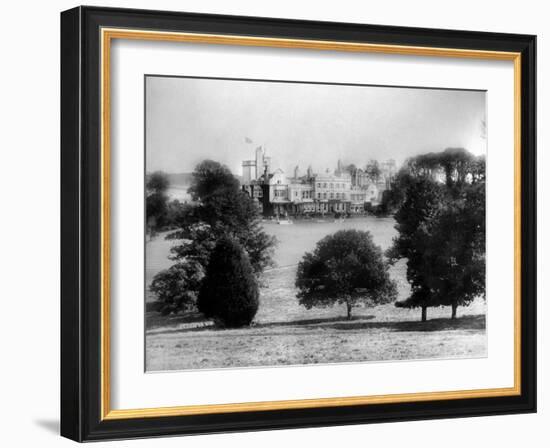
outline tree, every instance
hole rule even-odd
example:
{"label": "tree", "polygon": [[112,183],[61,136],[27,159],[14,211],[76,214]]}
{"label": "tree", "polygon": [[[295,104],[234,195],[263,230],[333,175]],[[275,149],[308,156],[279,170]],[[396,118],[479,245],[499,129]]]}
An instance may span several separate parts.
{"label": "tree", "polygon": [[209,225],[200,222],[187,225],[186,227],[168,235],[166,239],[174,239],[181,240],[181,243],[172,247],[170,258],[175,261],[193,261],[206,268],[212,251],[216,244],[218,237]]}
{"label": "tree", "polygon": [[353,307],[361,303],[368,306],[372,306],[393,301],[396,297],[396,286],[389,276],[387,263],[383,259],[381,249],[375,245],[369,232],[354,230],[341,230],[320,240],[317,244],[313,253],[306,253],[299,264],[295,283],[299,291],[297,296],[300,304],[309,309],[314,306],[327,307],[336,303],[345,304],[347,312],[347,318],[351,319]]}
{"label": "tree", "polygon": [[397,211],[404,201],[406,197],[406,190],[413,180],[413,177],[405,164],[392,178],[391,181],[390,188],[383,191],[380,205],[379,206],[376,211],[377,214],[382,216],[394,213]]}
{"label": "tree", "polygon": [[352,163],[347,165],[343,168],[345,172],[349,173],[350,175],[354,175],[357,169],[357,166],[354,164]]}
{"label": "tree", "polygon": [[157,171],[148,176],[146,184],[146,189],[148,193],[165,193],[168,188],[170,184],[168,177],[163,171]]}
{"label": "tree", "polygon": [[474,159],[471,164],[471,172],[472,184],[480,183],[481,182],[485,183],[486,173],[486,160],[484,154]]}
{"label": "tree", "polygon": [[177,199],[173,199],[167,203],[166,216],[166,225],[172,228],[176,227],[184,223],[194,207],[189,204],[181,202]]}
{"label": "tree", "polygon": [[455,185],[461,186],[468,180],[468,176],[471,172],[472,164],[475,160],[472,154],[462,148],[448,148],[438,155],[438,162],[445,174],[445,182],[448,187]]}
{"label": "tree", "polygon": [[239,190],[239,182],[236,177],[232,174],[228,167],[212,160],[204,160],[198,164],[192,174],[193,178],[192,183],[188,191],[194,201],[205,201],[211,196],[223,190],[228,190],[232,191]]}
{"label": "tree", "polygon": [[198,299],[198,308],[206,317],[214,319],[218,323],[226,327],[232,328],[250,325],[258,309],[259,303],[258,286],[250,263],[246,254],[237,241],[229,238],[220,238],[210,256],[205,278],[202,283]]}
{"label": "tree", "polygon": [[365,172],[371,182],[376,183],[378,182],[380,178],[382,173],[377,160],[370,160],[365,167]]}
{"label": "tree", "polygon": [[[172,249],[174,259],[182,259],[188,255],[189,250],[194,251],[198,248],[188,247],[198,245],[200,250],[212,250],[216,241],[224,236],[229,236],[238,240],[248,254],[255,273],[260,274],[264,269],[272,264],[273,250],[276,244],[276,239],[265,233],[262,227],[258,209],[252,198],[240,189],[238,181],[225,166],[213,161],[204,161],[199,164],[193,173],[193,182],[189,190],[193,197],[198,202],[184,214],[180,218],[178,229],[167,237],[182,240],[182,244]],[[199,228],[203,229],[200,235],[197,233]]]}
{"label": "tree", "polygon": [[395,213],[396,227],[398,235],[394,240],[393,245],[387,252],[391,264],[401,258],[407,258],[407,279],[411,287],[411,296],[404,301],[395,302],[397,307],[414,308],[420,307],[422,311],[421,316],[422,321],[427,320],[427,307],[438,305],[430,290],[428,279],[432,269],[430,261],[425,255],[430,246],[430,229],[425,224],[435,217],[441,206],[443,192],[440,185],[427,178],[423,178],[412,181],[406,191],[406,198],[396,214]]}
{"label": "tree", "polygon": [[166,225],[166,218],[168,210],[168,197],[166,193],[169,186],[169,180],[166,174],[160,171],[158,171],[149,175],[146,181],[146,212],[147,224],[150,231],[151,235]]}
{"label": "tree", "polygon": [[407,279],[411,287],[411,296],[403,301],[396,302],[396,306],[410,308],[421,307],[423,320],[427,320],[427,308],[435,306],[451,306],[452,312],[451,317],[455,319],[458,306],[467,306],[474,298],[485,294],[485,159],[481,157],[476,158],[464,150],[451,148],[439,153],[430,153],[410,159],[407,163],[408,177],[404,200],[395,215],[397,229],[399,233],[387,254],[391,262],[404,257],[407,261]]}
{"label": "tree", "polygon": [[425,258],[429,260],[432,267],[431,273],[427,282],[436,302],[442,305],[451,306],[451,318],[455,319],[458,306],[468,306],[476,297],[485,295],[485,184],[477,184],[466,185],[461,189],[460,196],[451,201],[447,200],[437,217],[431,224],[432,230],[432,235],[428,249],[425,254]]}
{"label": "tree", "polygon": [[437,180],[442,170],[441,163],[441,153],[432,153],[421,154],[408,159],[405,164],[406,170],[411,177],[415,178],[426,178],[432,180]]}
{"label": "tree", "polygon": [[150,290],[157,296],[157,308],[163,315],[167,315],[181,311],[188,311],[196,308],[197,292],[204,273],[201,265],[193,261],[184,261],[173,265],[169,268],[158,273],[154,278],[150,286]]}

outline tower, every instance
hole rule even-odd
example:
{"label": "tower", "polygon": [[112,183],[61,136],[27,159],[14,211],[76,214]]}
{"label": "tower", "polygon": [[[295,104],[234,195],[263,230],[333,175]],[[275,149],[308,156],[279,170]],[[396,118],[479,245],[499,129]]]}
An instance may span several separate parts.
{"label": "tower", "polygon": [[262,146],[260,146],[256,148],[255,153],[255,160],[256,164],[255,177],[256,180],[260,177],[262,176],[264,167],[264,152]]}
{"label": "tower", "polygon": [[252,160],[242,161],[242,180],[243,184],[250,184],[251,180],[253,180],[253,175],[254,177],[256,169],[255,166],[255,162]]}
{"label": "tower", "polygon": [[263,173],[269,174],[271,171],[271,157],[267,157],[265,148],[264,147],[263,166]]}

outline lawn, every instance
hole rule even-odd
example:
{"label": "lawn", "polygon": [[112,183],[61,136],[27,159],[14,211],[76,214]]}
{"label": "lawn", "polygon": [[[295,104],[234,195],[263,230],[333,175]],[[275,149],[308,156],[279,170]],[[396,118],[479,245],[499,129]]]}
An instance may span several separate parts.
{"label": "lawn", "polygon": [[[353,308],[353,320],[347,320],[344,306],[308,309],[298,305],[294,283],[296,265],[304,253],[313,249],[316,242],[324,236],[342,228],[356,228],[370,231],[376,243],[384,249],[389,246],[394,235],[393,220],[368,217],[348,220],[343,222],[305,223],[290,225],[265,224],[265,230],[280,240],[275,254],[276,266],[266,272],[260,292],[260,308],[251,327],[242,329],[218,329],[197,314],[163,317],[149,310],[146,317],[146,367],[148,371],[257,366],[439,358],[479,357],[487,355],[485,324],[485,303],[479,299],[467,308],[459,308],[459,318],[451,321],[449,308],[429,308],[429,322],[419,322],[420,311],[397,308],[392,304],[369,308]],[[166,258],[171,242],[157,238],[147,244],[147,282],[151,280],[155,272],[171,264]],[[409,293],[405,264],[401,262],[391,269],[391,276],[398,282],[399,298],[405,298]]]}

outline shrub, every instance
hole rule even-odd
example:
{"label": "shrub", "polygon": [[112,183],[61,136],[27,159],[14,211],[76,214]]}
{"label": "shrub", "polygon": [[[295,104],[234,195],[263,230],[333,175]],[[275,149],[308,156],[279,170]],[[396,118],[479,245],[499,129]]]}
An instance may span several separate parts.
{"label": "shrub", "polygon": [[198,300],[198,308],[206,317],[211,318],[217,323],[223,326],[232,328],[250,325],[258,309],[259,304],[257,283],[248,257],[241,246],[235,241],[227,237],[223,237],[217,243],[210,256],[205,276],[200,289]]}
{"label": "shrub", "polygon": [[165,270],[158,273],[155,277],[150,287],[151,292],[155,294],[157,298],[155,309],[159,311],[164,315],[175,314],[181,311],[189,311],[195,309],[197,297],[196,292],[204,275],[202,267],[199,263],[189,261],[178,263]]}

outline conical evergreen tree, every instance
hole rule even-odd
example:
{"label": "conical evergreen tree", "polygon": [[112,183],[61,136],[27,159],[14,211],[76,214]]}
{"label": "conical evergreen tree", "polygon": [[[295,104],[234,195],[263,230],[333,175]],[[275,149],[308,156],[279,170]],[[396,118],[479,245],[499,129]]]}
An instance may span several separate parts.
{"label": "conical evergreen tree", "polygon": [[239,243],[229,238],[225,237],[219,240],[210,256],[205,278],[202,283],[198,299],[198,308],[206,317],[214,319],[218,323],[226,327],[240,327],[250,325],[258,309],[259,303],[257,283],[248,257]]}

